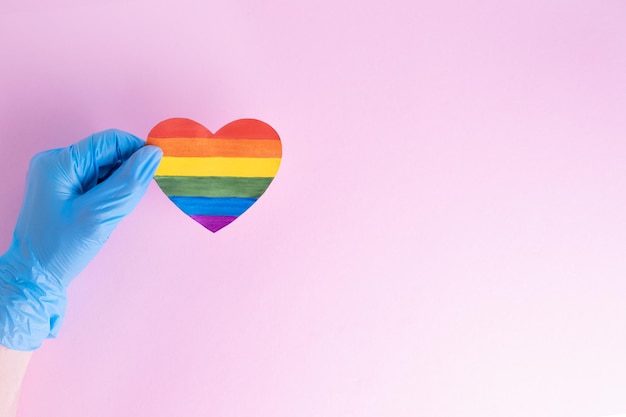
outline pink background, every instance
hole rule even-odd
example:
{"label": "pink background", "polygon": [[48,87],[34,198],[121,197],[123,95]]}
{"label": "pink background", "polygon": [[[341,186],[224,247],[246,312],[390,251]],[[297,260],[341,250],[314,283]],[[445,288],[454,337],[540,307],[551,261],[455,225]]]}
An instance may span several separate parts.
{"label": "pink background", "polygon": [[59,339],[49,341],[34,355],[23,389],[20,417],[148,416],[299,417],[602,416],[626,411],[626,3],[622,0],[290,1],[286,0],[158,1],[2,0],[0,16],[0,214],[0,251],[7,247],[19,209],[29,159],[36,151],[68,145],[95,131],[115,126],[143,136],[160,120],[175,116],[190,117],[215,130],[233,119],[252,116],[272,124],[283,137],[284,161],[276,180],[258,203],[231,225],[214,236],[177,211],[154,184],[135,212],[122,223],[102,252],[70,287],[68,315]]}

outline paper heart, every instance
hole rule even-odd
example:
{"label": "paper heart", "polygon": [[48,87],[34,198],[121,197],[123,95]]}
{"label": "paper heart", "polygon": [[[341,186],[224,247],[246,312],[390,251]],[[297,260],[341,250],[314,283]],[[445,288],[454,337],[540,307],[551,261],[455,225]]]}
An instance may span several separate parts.
{"label": "paper heart", "polygon": [[231,223],[255,203],[268,187],[277,173],[282,158],[282,148],[280,139],[276,131],[266,123],[252,119],[242,119],[229,123],[213,134],[204,126],[192,120],[183,118],[172,118],[159,123],[148,133],[147,144],[160,147],[163,151],[163,158],[154,178],[162,190],[176,206],[197,222],[212,232],[216,232]]}

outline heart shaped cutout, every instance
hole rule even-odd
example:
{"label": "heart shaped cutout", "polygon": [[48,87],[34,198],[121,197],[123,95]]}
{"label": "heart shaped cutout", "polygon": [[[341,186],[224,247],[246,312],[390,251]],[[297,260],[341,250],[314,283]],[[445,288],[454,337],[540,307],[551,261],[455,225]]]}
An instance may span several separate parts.
{"label": "heart shaped cutout", "polygon": [[162,190],[179,209],[210,231],[216,232],[231,223],[252,206],[266,190],[277,173],[282,157],[282,144],[276,131],[266,123],[253,119],[240,119],[225,125],[214,134],[204,126],[192,120],[184,118],[171,118],[158,123],[149,133],[146,144],[160,147],[163,151],[163,158],[154,178]]}

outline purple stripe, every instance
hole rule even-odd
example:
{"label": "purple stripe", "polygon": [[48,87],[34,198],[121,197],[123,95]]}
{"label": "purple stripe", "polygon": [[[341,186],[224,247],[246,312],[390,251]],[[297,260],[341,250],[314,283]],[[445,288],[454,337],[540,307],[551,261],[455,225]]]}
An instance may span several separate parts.
{"label": "purple stripe", "polygon": [[237,218],[237,216],[216,216],[194,215],[189,216],[197,222],[212,232],[216,232],[229,224]]}

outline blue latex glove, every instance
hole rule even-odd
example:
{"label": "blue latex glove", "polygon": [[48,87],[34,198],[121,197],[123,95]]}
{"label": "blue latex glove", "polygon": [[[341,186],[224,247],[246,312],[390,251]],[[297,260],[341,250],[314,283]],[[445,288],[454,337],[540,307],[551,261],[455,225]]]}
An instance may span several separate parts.
{"label": "blue latex glove", "polygon": [[144,141],[130,134],[116,130],[109,130],[91,136],[67,148],[51,150],[38,154],[32,159],[28,173],[24,203],[19,216],[10,248],[0,259],[0,344],[15,350],[35,350],[48,337],[57,336],[65,311],[67,286],[98,252],[121,220],[133,210],[144,194],[160,162],[162,153],[159,148],[145,145]]}

